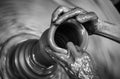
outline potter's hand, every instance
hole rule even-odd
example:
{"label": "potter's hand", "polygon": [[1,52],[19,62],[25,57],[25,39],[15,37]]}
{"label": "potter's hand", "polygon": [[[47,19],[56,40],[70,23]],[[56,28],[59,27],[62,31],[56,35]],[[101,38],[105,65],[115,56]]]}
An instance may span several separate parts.
{"label": "potter's hand", "polygon": [[108,38],[119,43],[120,43],[120,30],[119,32],[120,28],[120,24],[115,24],[108,22],[100,20],[94,12],[88,12],[81,8],[77,8],[79,7],[71,9],[66,7],[60,7],[58,8],[53,12],[52,23],[55,24],[57,25],[55,26],[59,25],[65,21],[72,18],[76,19],[79,23],[83,24],[83,25],[86,29],[89,35],[95,34],[98,35]]}
{"label": "potter's hand", "polygon": [[96,14],[93,12],[88,12],[81,8],[76,7],[78,8],[72,8],[72,9],[65,7],[59,7],[53,12],[52,19],[52,23],[57,24],[55,25],[59,25],[65,21],[72,18],[76,19],[79,23],[84,24],[86,25],[84,26],[88,32],[89,34],[93,34],[95,32],[96,28],[96,23],[98,22],[98,18]]}
{"label": "potter's hand", "polygon": [[80,50],[81,49],[77,46],[73,46],[75,45],[71,42],[68,42],[67,45],[68,54],[63,54],[51,51],[48,47],[46,50],[49,56],[54,60],[55,60],[55,62],[59,64],[59,65],[63,67],[63,68],[66,72],[70,78],[71,79],[99,79],[99,77],[98,77],[95,69],[95,65],[89,54],[87,52]]}

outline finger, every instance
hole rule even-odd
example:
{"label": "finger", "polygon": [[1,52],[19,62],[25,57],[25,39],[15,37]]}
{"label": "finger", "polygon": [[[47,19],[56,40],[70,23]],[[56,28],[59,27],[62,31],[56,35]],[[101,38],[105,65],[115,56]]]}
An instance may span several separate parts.
{"label": "finger", "polygon": [[93,22],[97,21],[98,17],[97,16],[94,12],[89,12],[85,14],[80,14],[76,17],[77,21],[81,22],[79,23],[84,23],[89,21],[93,21]]}
{"label": "finger", "polygon": [[73,43],[72,42],[68,42],[67,45],[68,50],[70,50],[72,52],[77,52],[77,51]]}
{"label": "finger", "polygon": [[71,54],[75,61],[75,58],[79,56],[80,55],[77,50],[75,46],[72,42],[68,42],[67,45],[68,50],[70,50]]}
{"label": "finger", "polygon": [[83,9],[79,8],[75,8],[71,10],[62,15],[61,17],[56,20],[55,24],[59,25],[60,24],[67,20],[68,19],[76,16],[80,14],[84,14],[88,12]]}
{"label": "finger", "polygon": [[64,13],[69,11],[70,9],[66,7],[60,6],[53,12],[52,17],[52,22],[54,22],[58,17]]}

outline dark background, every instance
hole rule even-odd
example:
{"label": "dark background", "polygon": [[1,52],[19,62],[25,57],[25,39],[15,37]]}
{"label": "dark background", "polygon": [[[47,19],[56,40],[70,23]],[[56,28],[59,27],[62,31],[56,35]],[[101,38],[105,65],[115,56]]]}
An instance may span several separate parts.
{"label": "dark background", "polygon": [[120,14],[120,0],[119,2],[115,4],[115,6],[119,12]]}

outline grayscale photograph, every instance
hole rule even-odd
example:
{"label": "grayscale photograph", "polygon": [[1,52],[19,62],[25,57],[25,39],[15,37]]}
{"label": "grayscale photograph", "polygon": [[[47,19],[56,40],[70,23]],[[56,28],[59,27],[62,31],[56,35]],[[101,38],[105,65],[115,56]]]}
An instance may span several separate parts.
{"label": "grayscale photograph", "polygon": [[120,7],[120,0],[0,0],[0,79],[120,79]]}

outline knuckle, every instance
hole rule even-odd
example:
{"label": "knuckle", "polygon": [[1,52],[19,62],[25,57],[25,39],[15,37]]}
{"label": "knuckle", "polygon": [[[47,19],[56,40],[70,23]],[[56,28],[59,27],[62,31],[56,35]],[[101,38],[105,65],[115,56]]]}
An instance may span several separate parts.
{"label": "knuckle", "polygon": [[58,9],[59,11],[64,12],[68,11],[70,9],[67,7],[63,6],[59,6]]}
{"label": "knuckle", "polygon": [[78,15],[76,19],[80,22],[82,23],[86,21],[86,16],[84,15]]}
{"label": "knuckle", "polygon": [[55,11],[56,11],[60,10],[64,8],[64,6],[61,6],[61,5],[57,7]]}
{"label": "knuckle", "polygon": [[64,6],[58,6],[54,12],[53,12],[52,16],[52,20],[53,22],[58,19],[61,15],[64,15],[62,14],[69,11],[69,8],[68,8]]}
{"label": "knuckle", "polygon": [[98,19],[98,17],[96,13],[94,12],[89,12],[88,15],[92,17],[90,18],[97,19]]}

